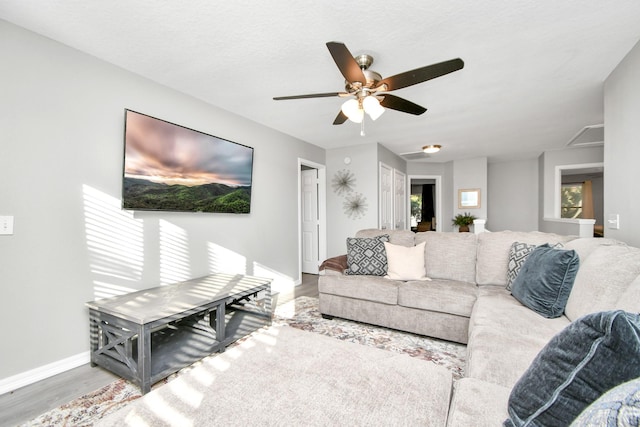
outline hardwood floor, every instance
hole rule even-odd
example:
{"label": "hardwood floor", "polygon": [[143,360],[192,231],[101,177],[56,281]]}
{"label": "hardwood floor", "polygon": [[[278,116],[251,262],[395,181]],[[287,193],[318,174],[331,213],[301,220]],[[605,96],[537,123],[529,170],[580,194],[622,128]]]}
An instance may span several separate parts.
{"label": "hardwood floor", "polygon": [[[0,395],[0,427],[13,426],[30,420],[46,412],[81,396],[107,385],[119,377],[99,367],[92,367],[87,364],[5,394]],[[289,291],[273,295],[273,306],[281,305],[300,296],[318,297],[318,275],[303,274],[302,284]]]}

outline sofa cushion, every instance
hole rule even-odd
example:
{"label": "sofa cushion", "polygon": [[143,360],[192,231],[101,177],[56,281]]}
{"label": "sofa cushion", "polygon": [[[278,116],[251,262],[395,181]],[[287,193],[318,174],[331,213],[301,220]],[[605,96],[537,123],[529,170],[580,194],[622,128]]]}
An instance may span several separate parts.
{"label": "sofa cushion", "polygon": [[441,279],[433,279],[430,281],[412,281],[401,284],[398,288],[398,304],[407,307],[454,314],[466,317],[470,317],[476,298],[477,287],[473,284],[465,282],[445,280]]}
{"label": "sofa cushion", "polygon": [[618,245],[610,246],[606,245],[596,247],[582,264],[578,273],[571,293],[567,302],[566,315],[571,320],[575,320],[584,315],[600,311],[615,309],[619,298],[640,273],[640,249],[624,245]]}
{"label": "sofa cushion", "polygon": [[511,292],[513,296],[526,306],[543,316],[549,318],[559,317],[564,313],[565,307],[579,267],[579,258],[575,251],[551,248],[547,245],[542,245],[534,249],[528,256],[521,270],[513,283]]}
{"label": "sofa cushion", "polygon": [[410,247],[415,245],[415,233],[409,230],[396,230],[374,229],[364,229],[358,231],[354,237],[374,237],[382,235],[388,235],[390,243],[398,245]]}
{"label": "sofa cushion", "polygon": [[501,232],[481,233],[478,236],[477,248],[476,283],[479,285],[493,285],[506,286],[509,256],[509,252],[511,245],[515,242],[519,242],[537,245],[548,243],[551,245],[558,243],[564,243],[569,241],[575,239],[575,236],[563,236],[551,233],[535,232],[524,232],[502,231]]}
{"label": "sofa cushion", "polygon": [[570,427],[620,426],[640,426],[640,377],[615,387],[607,392],[586,408],[572,423]]}
{"label": "sofa cushion", "polygon": [[505,422],[505,426],[544,425],[568,425],[589,405],[610,389],[624,382],[640,376],[640,315],[619,310],[591,314],[581,318],[571,324],[551,340],[544,348],[514,387],[509,398],[509,419]]}
{"label": "sofa cushion", "polygon": [[369,276],[355,275],[351,276],[341,275],[326,275],[319,277],[318,286],[319,292],[339,296],[383,303],[385,304],[396,305],[398,301],[398,285],[402,283],[377,276]]}
{"label": "sofa cushion", "polygon": [[347,261],[348,267],[345,271],[345,274],[354,275],[367,275],[384,276],[387,272],[387,259],[384,242],[388,242],[389,238],[387,234],[369,238],[347,238],[346,242],[347,246]]}
{"label": "sofa cushion", "polygon": [[640,312],[640,276],[638,276],[627,288],[620,296],[618,300],[615,305],[615,309],[619,309],[631,312]]}
{"label": "sofa cushion", "polygon": [[526,370],[539,352],[553,337],[571,322],[564,316],[553,319],[545,319],[516,300],[505,288],[490,286],[479,286],[478,296],[470,318],[468,347],[467,352],[466,376],[491,382],[511,388]]}
{"label": "sofa cushion", "polygon": [[433,279],[444,279],[474,283],[475,279],[476,259],[476,244],[477,238],[475,234],[471,233],[451,233],[429,232],[420,232],[416,234],[416,245],[425,241],[425,263],[427,276]]}
{"label": "sofa cushion", "polygon": [[447,427],[451,427],[488,426],[492,427],[499,426],[507,416],[507,407],[510,388],[505,387],[480,380],[472,378],[463,378],[455,383],[455,392],[449,410],[449,414],[447,422]]}
{"label": "sofa cushion", "polygon": [[618,245],[626,246],[626,244],[618,240],[606,238],[578,238],[569,242],[564,245],[565,249],[571,249],[576,251],[581,259],[581,265],[587,259],[594,250],[601,246],[620,246]]}
{"label": "sofa cushion", "polygon": [[405,281],[412,280],[429,280],[425,273],[425,269],[424,242],[412,247],[407,247],[384,242],[388,266],[386,278],[394,280],[401,280]]}

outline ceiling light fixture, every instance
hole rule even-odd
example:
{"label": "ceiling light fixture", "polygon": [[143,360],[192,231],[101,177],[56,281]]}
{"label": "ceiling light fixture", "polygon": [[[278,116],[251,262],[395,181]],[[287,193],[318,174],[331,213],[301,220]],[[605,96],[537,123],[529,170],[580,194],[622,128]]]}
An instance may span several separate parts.
{"label": "ceiling light fixture", "polygon": [[375,97],[371,95],[347,100],[341,107],[342,112],[352,121],[356,123],[361,123],[364,117],[364,113],[367,113],[370,117],[374,121],[384,113],[385,109],[380,105],[380,101]]}
{"label": "ceiling light fixture", "polygon": [[429,154],[437,153],[442,148],[441,145],[427,145],[422,147],[423,152]]}
{"label": "ceiling light fixture", "polygon": [[368,95],[368,91],[364,90],[357,93],[357,99],[349,99],[342,105],[341,110],[344,115],[350,120],[361,125],[361,130],[360,135],[365,137],[364,124],[364,113],[367,113],[370,117],[374,121],[382,115],[385,110],[376,97],[372,95]]}

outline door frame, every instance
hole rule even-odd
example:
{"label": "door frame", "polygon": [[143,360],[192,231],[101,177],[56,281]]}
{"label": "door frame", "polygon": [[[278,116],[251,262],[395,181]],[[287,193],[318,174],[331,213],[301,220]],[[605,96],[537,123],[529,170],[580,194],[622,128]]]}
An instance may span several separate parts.
{"label": "door frame", "polygon": [[[395,229],[394,218],[394,205],[395,201],[394,194],[394,176],[393,172],[395,169],[381,161],[380,160],[378,168],[378,228],[383,230],[383,214],[385,209],[388,209],[390,218],[388,218],[389,229]],[[389,172],[389,177],[390,189],[389,200],[390,206],[385,206],[383,195],[383,175],[382,170],[386,168]]]}
{"label": "door frame", "polygon": [[302,167],[305,166],[318,170],[318,242],[319,246],[318,251],[318,255],[319,261],[323,260],[327,258],[327,242],[326,209],[326,165],[321,164],[305,159],[297,158],[297,185],[298,189],[297,193],[298,205],[297,225],[298,229],[298,278],[294,285],[300,285],[302,282],[302,199],[301,195],[302,189]]}
{"label": "door frame", "polygon": [[440,232],[443,230],[442,215],[442,176],[438,175],[408,175],[407,178],[408,182],[407,187],[407,214],[406,223],[407,229],[410,229],[411,224],[410,220],[411,216],[411,184],[412,180],[425,179],[435,180],[436,192],[436,207],[435,211],[436,223],[436,232]]}

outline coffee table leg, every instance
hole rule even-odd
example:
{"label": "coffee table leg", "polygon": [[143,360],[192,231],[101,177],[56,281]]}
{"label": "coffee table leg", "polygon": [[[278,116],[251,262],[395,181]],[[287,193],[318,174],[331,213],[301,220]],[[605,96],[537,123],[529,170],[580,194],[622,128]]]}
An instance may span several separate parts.
{"label": "coffee table leg", "polygon": [[144,324],[139,328],[138,351],[138,372],[140,383],[141,392],[143,395],[149,392],[151,388],[151,340],[150,331]]}
{"label": "coffee table leg", "polygon": [[97,314],[92,310],[90,310],[89,318],[90,326],[90,367],[95,367],[98,365],[94,361],[94,353],[98,350],[99,346],[99,329],[98,324],[99,320]]}
{"label": "coffee table leg", "polygon": [[220,343],[219,352],[224,352],[225,350],[226,326],[225,324],[226,322],[225,315],[226,317],[225,303],[223,302],[217,306],[216,311],[216,340]]}

